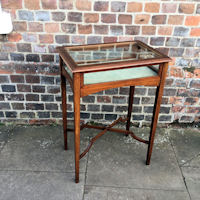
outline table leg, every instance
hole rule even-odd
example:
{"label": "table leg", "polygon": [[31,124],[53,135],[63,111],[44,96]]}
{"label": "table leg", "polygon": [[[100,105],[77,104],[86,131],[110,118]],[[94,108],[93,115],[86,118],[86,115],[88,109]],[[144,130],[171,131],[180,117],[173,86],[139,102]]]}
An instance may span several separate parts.
{"label": "table leg", "polygon": [[[130,123],[132,110],[133,104],[134,94],[135,86],[130,86],[129,96],[128,111],[127,117],[126,130],[129,131],[130,127]],[[127,133],[126,135],[128,135]]]}
{"label": "table leg", "polygon": [[160,84],[157,88],[156,93],[154,106],[153,115],[152,121],[150,134],[148,148],[147,156],[146,160],[146,164],[149,165],[150,163],[154,141],[154,140],[157,124],[160,109],[160,105],[162,100],[162,96],[164,87],[165,81],[166,76],[168,67],[168,63],[164,63],[164,64],[160,66],[161,73],[160,78]]}
{"label": "table leg", "polygon": [[63,126],[64,142],[64,149],[67,150],[67,111],[66,96],[66,78],[62,75],[62,71],[63,63],[61,56],[60,58],[60,70],[61,84],[61,88],[62,104],[62,110],[63,122]]}
{"label": "table leg", "polygon": [[75,142],[75,182],[78,183],[79,181],[79,169],[80,151],[80,75],[79,73],[75,73],[73,78],[74,82],[73,87],[74,85],[74,121],[75,139],[74,144]]}

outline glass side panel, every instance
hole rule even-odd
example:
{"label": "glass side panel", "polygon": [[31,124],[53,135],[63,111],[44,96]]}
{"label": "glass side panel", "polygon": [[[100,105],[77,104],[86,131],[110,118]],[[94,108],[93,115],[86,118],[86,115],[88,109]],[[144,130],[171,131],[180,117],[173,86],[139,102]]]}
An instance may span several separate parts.
{"label": "glass side panel", "polygon": [[83,66],[93,64],[107,63],[123,61],[127,61],[131,60],[132,61],[150,59],[157,58],[161,58],[161,56],[152,51],[147,48],[140,45],[135,42],[129,42],[131,43],[123,44],[119,44],[121,43],[115,44],[97,45],[93,46],[75,47],[71,48],[65,47],[68,52],[78,66]]}

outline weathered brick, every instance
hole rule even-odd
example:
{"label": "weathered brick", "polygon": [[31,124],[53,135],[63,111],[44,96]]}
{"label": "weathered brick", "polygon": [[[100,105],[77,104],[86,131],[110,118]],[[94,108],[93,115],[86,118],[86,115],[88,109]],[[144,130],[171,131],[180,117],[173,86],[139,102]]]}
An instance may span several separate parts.
{"label": "weathered brick", "polygon": [[33,92],[40,93],[44,93],[45,91],[45,86],[37,85],[33,85],[32,88]]}
{"label": "weathered brick", "polygon": [[55,118],[62,118],[62,112],[51,112],[52,117]]}
{"label": "weathered brick", "polygon": [[32,10],[39,10],[40,8],[39,0],[29,1],[31,0],[24,0],[25,9],[26,8]]}
{"label": "weathered brick", "polygon": [[13,30],[17,32],[26,32],[27,30],[27,23],[26,22],[14,21],[13,24]]}
{"label": "weathered brick", "polygon": [[16,92],[16,90],[15,85],[1,85],[2,91],[5,92]]}
{"label": "weathered brick", "polygon": [[96,111],[94,112],[99,111],[100,111],[100,105],[96,105],[92,104],[90,105],[88,105],[88,109],[86,110],[91,111]]}
{"label": "weathered brick", "polygon": [[159,121],[162,121],[167,122],[167,121],[171,122],[171,116],[165,115],[160,115],[159,117]]}
{"label": "weathered brick", "polygon": [[108,11],[108,4],[109,6],[108,2],[104,1],[96,1],[94,4],[94,11]]}
{"label": "weathered brick", "polygon": [[163,3],[162,6],[162,12],[165,13],[175,13],[177,8],[177,4],[173,3]]}
{"label": "weathered brick", "polygon": [[49,11],[36,11],[35,13],[35,17],[36,21],[50,21],[50,15]]}
{"label": "weathered brick", "polygon": [[195,37],[200,36],[200,28],[192,28],[190,32],[190,36],[194,36]]}
{"label": "weathered brick", "polygon": [[32,51],[31,46],[31,44],[25,43],[18,43],[17,46],[17,50],[20,52],[31,52]]}
{"label": "weathered brick", "polygon": [[48,93],[52,93],[55,94],[60,92],[60,87],[58,86],[47,86],[47,91]]}
{"label": "weathered brick", "polygon": [[86,11],[84,10],[88,11],[91,10],[91,0],[77,0],[76,3],[76,8],[79,10],[83,10]]}
{"label": "weathered brick", "polygon": [[82,101],[85,103],[94,103],[95,99],[95,97],[93,96],[86,96],[82,98]]}
{"label": "weathered brick", "polygon": [[31,62],[40,62],[40,59],[38,54],[27,54],[26,57],[26,61]]}
{"label": "weathered brick", "polygon": [[179,11],[181,13],[188,14],[192,14],[194,11],[195,4],[192,4],[180,3],[179,8],[178,12]]}
{"label": "weathered brick", "polygon": [[35,118],[35,113],[33,112],[21,112],[20,114],[20,118]]}
{"label": "weathered brick", "polygon": [[101,43],[102,39],[100,36],[88,36],[87,39],[87,44],[94,44]]}
{"label": "weathered brick", "polygon": [[39,95],[37,94],[26,94],[26,101],[39,101]]}
{"label": "weathered brick", "polygon": [[103,40],[104,38],[104,43],[117,42],[117,37],[104,37]]}
{"label": "weathered brick", "polygon": [[94,29],[95,34],[107,34],[108,32],[108,26],[106,25],[96,25],[95,24]]}
{"label": "weathered brick", "polygon": [[112,105],[102,105],[102,112],[113,112],[113,110],[114,106]]}
{"label": "weathered brick", "polygon": [[111,103],[111,97],[107,96],[97,96],[97,102],[104,103]]}
{"label": "weathered brick", "polygon": [[144,106],[144,113],[152,113],[153,111],[153,106]]}
{"label": "weathered brick", "polygon": [[111,11],[114,12],[124,12],[125,11],[125,7],[126,3],[125,2],[115,1],[113,2],[111,2]]}
{"label": "weathered brick", "polygon": [[29,31],[32,32],[43,32],[43,24],[38,22],[31,22],[27,25],[29,26]]}
{"label": "weathered brick", "polygon": [[184,115],[183,117],[182,115],[179,121],[182,122],[193,122],[194,121],[194,117],[192,116],[188,116]]}
{"label": "weathered brick", "polygon": [[166,24],[166,15],[155,15],[153,16],[152,17],[152,24]]}
{"label": "weathered brick", "polygon": [[132,118],[134,120],[144,120],[144,115],[133,115]]}
{"label": "weathered brick", "polygon": [[90,114],[89,113],[85,113],[81,112],[80,114],[80,118],[83,119],[89,119],[90,118]]}
{"label": "weathered brick", "polygon": [[18,84],[17,87],[18,92],[31,92],[31,86],[30,85]]}
{"label": "weathered brick", "polygon": [[142,10],[142,3],[136,2],[128,2],[127,9],[128,12],[141,12]]}
{"label": "weathered brick", "polygon": [[[170,76],[174,77],[178,77],[182,78],[183,76],[183,70],[181,68],[175,67],[171,67],[170,70]],[[174,56],[175,52],[174,54],[173,52],[171,56]]]}
{"label": "weathered brick", "polygon": [[68,12],[68,20],[74,22],[82,22],[82,13],[74,12]]}
{"label": "weathered brick", "polygon": [[45,103],[45,106],[46,110],[58,110],[58,105],[54,103]]}
{"label": "weathered brick", "polygon": [[156,26],[142,26],[142,34],[145,35],[155,35],[156,30]]}
{"label": "weathered brick", "polygon": [[3,0],[1,1],[2,7],[2,8],[13,9],[18,9],[22,8],[22,0],[15,0],[17,1],[9,0]]}
{"label": "weathered brick", "polygon": [[168,19],[168,24],[175,25],[179,25],[183,24],[183,22],[184,16],[182,15],[170,15]]}
{"label": "weathered brick", "polygon": [[163,94],[163,96],[175,96],[176,94],[176,89],[172,88],[165,88]]}
{"label": "weathered brick", "polygon": [[188,98],[186,98],[184,104],[185,105],[194,105],[198,104],[198,102],[199,98],[197,97],[192,97],[194,98],[190,97]]}
{"label": "weathered brick", "polygon": [[8,41],[13,42],[20,42],[18,41],[22,40],[22,35],[19,33],[10,33],[8,36]]}
{"label": "weathered brick", "polygon": [[159,35],[171,35],[173,30],[173,27],[169,26],[165,27],[159,27],[158,32]]}
{"label": "weathered brick", "polygon": [[39,76],[30,75],[26,75],[26,82],[29,83],[40,83],[40,79]]}
{"label": "weathered brick", "polygon": [[0,103],[0,110],[10,110],[10,104],[9,103],[1,102]]}
{"label": "weathered brick", "polygon": [[8,60],[8,53],[2,53],[4,52],[1,53],[0,51],[0,59],[1,61],[6,60]]}
{"label": "weathered brick", "polygon": [[45,53],[46,51],[46,46],[44,45],[34,45],[33,47],[33,51],[36,53]]}
{"label": "weathered brick", "polygon": [[22,94],[7,94],[6,96],[7,100],[12,101],[24,101],[24,95]]}
{"label": "weathered brick", "polygon": [[57,9],[57,0],[41,0],[43,10],[44,9]]}
{"label": "weathered brick", "polygon": [[123,35],[123,26],[116,26],[112,25],[111,27],[110,25],[110,30],[112,35]]}
{"label": "weathered brick", "polygon": [[91,34],[92,32],[92,25],[80,25],[82,24],[78,25],[78,30],[79,34]]}
{"label": "weathered brick", "polygon": [[140,27],[138,26],[128,26],[124,27],[126,28],[125,32],[126,31],[125,33],[128,35],[138,35],[140,31]]}
{"label": "weathered brick", "polygon": [[200,4],[198,4],[196,10],[196,14],[200,14]]}
{"label": "weathered brick", "polygon": [[61,26],[62,31],[68,33],[76,33],[76,25],[74,24],[70,24],[62,23]]}
{"label": "weathered brick", "polygon": [[85,44],[85,36],[78,36],[74,35],[76,36],[71,36],[71,40],[72,44]]}
{"label": "weathered brick", "polygon": [[190,83],[190,88],[198,88],[196,89],[200,88],[200,80],[192,80]]}
{"label": "weathered brick", "polygon": [[24,104],[22,103],[11,103],[13,111],[14,110],[24,110]]}
{"label": "weathered brick", "polygon": [[18,11],[19,19],[22,20],[33,21],[34,19],[34,17],[33,12],[25,10],[20,10]]}
{"label": "weathered brick", "polygon": [[50,112],[38,112],[38,117],[41,118],[50,118]]}
{"label": "weathered brick", "polygon": [[160,8],[160,3],[154,3],[156,2],[152,3],[146,3],[145,6],[145,10],[144,8],[145,12],[158,13]]}
{"label": "weathered brick", "polygon": [[52,20],[57,21],[64,21],[66,17],[65,12],[51,12],[52,18]]}
{"label": "weathered brick", "polygon": [[56,43],[61,44],[65,43],[69,43],[69,36],[67,35],[56,35],[55,38]]}
{"label": "weathered brick", "polygon": [[103,119],[103,114],[92,114],[91,117],[91,119]]}
{"label": "weathered brick", "polygon": [[54,55],[46,54],[45,55],[41,55],[42,62],[54,62]]}
{"label": "weathered brick", "polygon": [[169,55],[170,56],[177,57],[181,57],[183,55],[184,49],[182,48],[170,48]]}
{"label": "weathered brick", "polygon": [[44,110],[44,104],[40,103],[26,103],[26,110]]}
{"label": "weathered brick", "polygon": [[151,45],[158,46],[163,46],[165,38],[163,37],[151,37],[150,42]]}
{"label": "weathered brick", "polygon": [[117,119],[117,115],[113,114],[105,114],[105,120],[116,120]]}
{"label": "weathered brick", "polygon": [[101,17],[101,22],[106,23],[116,23],[116,14],[102,14]]}
{"label": "weathered brick", "polygon": [[195,39],[191,38],[183,38],[181,41],[181,42],[180,46],[183,47],[193,47],[195,43]]}
{"label": "weathered brick", "polygon": [[16,118],[17,116],[17,112],[13,111],[8,111],[10,112],[5,112],[6,118]]}
{"label": "weathered brick", "polygon": [[11,82],[16,83],[24,83],[24,76],[22,75],[10,75]]}
{"label": "weathered brick", "polygon": [[87,23],[97,23],[99,20],[99,14],[95,13],[84,13],[84,21]]}
{"label": "weathered brick", "polygon": [[120,14],[118,18],[119,25],[120,24],[132,24],[132,15],[128,15]]}
{"label": "weathered brick", "polygon": [[186,26],[199,26],[200,24],[200,16],[186,16],[185,23]]}
{"label": "weathered brick", "polygon": [[113,103],[116,104],[123,104],[127,103],[127,100],[125,96],[113,96]]}
{"label": "weathered brick", "polygon": [[23,40],[26,42],[37,42],[37,35],[29,33],[23,33],[22,37],[23,35]]}
{"label": "weathered brick", "polygon": [[59,1],[59,8],[61,9],[65,9],[69,10],[73,9],[73,1],[69,0],[61,0],[63,1]]}
{"label": "weathered brick", "polygon": [[53,43],[53,35],[47,34],[42,34],[44,35],[39,35],[40,44],[41,43],[46,43],[44,44],[49,43]]}
{"label": "weathered brick", "polygon": [[148,24],[150,19],[150,15],[146,14],[138,14],[136,15],[135,16],[135,24]]}
{"label": "weathered brick", "polygon": [[9,83],[9,81],[8,76],[4,75],[1,75],[0,78],[0,83]]}
{"label": "weathered brick", "polygon": [[165,44],[166,46],[170,46],[177,47],[179,45],[180,39],[178,38],[173,37],[169,37],[168,39],[167,37]]}
{"label": "weathered brick", "polygon": [[45,31],[49,33],[54,33],[59,32],[59,24],[57,23],[46,23],[45,26]]}
{"label": "weathered brick", "polygon": [[175,64],[178,66],[188,66],[189,64],[189,60],[188,60],[181,58],[176,58],[176,60]]}

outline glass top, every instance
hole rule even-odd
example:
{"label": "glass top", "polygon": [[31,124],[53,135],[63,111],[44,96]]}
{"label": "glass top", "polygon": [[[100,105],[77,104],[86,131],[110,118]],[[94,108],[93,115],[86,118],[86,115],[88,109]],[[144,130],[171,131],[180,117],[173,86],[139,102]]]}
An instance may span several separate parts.
{"label": "glass top", "polygon": [[134,60],[142,60],[147,59],[158,58],[162,56],[158,54],[157,54],[149,49],[138,44],[134,42],[130,43],[124,44],[117,43],[119,44],[111,44],[103,46],[100,46],[102,45],[91,47],[93,46],[88,46],[76,48],[68,48],[66,49],[78,66],[83,66],[91,64],[109,63],[114,62]]}
{"label": "glass top", "polygon": [[57,47],[58,52],[63,59],[69,69],[73,72],[86,72],[93,71],[114,69],[132,66],[142,66],[156,64],[165,62],[169,62],[171,59],[158,51],[152,48],[140,41],[128,41],[126,42],[121,42],[102,44],[87,45],[73,46],[67,46]]}

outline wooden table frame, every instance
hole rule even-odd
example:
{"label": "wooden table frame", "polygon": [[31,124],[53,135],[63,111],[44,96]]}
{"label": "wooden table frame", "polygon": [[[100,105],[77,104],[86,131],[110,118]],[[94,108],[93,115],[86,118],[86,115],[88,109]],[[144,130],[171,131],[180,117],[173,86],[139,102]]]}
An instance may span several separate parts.
{"label": "wooden table frame", "polygon": [[[139,41],[135,41],[161,56],[161,58],[150,59],[134,61],[126,61],[114,63],[99,64],[91,66],[78,67],[68,53],[63,51],[62,47],[57,47],[60,57],[60,70],[61,82],[62,104],[63,122],[64,144],[64,149],[67,150],[67,131],[74,131],[75,137],[75,182],[78,183],[79,181],[79,162],[82,157],[88,152],[94,142],[107,131],[111,131],[118,132],[128,135],[129,134],[135,139],[148,145],[148,148],[146,160],[146,164],[149,165],[152,153],[153,146],[155,133],[158,119],[166,75],[167,76],[168,62],[172,60],[168,57],[143,43]],[[130,86],[129,100],[128,105],[128,113],[126,119],[120,118],[115,121],[110,125],[106,127],[92,126],[93,125],[84,124],[80,127],[80,98],[96,92],[113,88],[122,87],[125,86]],[[157,87],[154,106],[150,134],[148,141],[138,137],[134,133],[130,131],[130,124],[132,108],[135,87],[140,85],[147,86],[155,86]],[[155,64],[159,65],[158,75],[150,77],[140,78],[124,80],[108,82],[84,85],[84,73],[97,71],[101,71],[134,67],[139,67],[146,66],[150,67]],[[71,87],[74,94],[74,129],[72,130],[67,128],[67,115],[66,92],[66,78],[69,82]],[[80,155],[80,130],[85,127],[98,129],[103,130],[91,140],[89,145],[84,152]],[[126,122],[126,130],[111,128],[117,123],[121,121]],[[73,79],[64,68],[64,61],[68,66],[73,74]],[[122,42],[121,45],[129,43],[127,42]],[[81,48],[86,46],[79,46],[75,48]],[[110,44],[101,44],[105,46]],[[91,45],[91,47],[95,47],[95,45]],[[111,43],[114,44],[118,44],[120,43]],[[68,48],[74,48],[73,46]]]}

